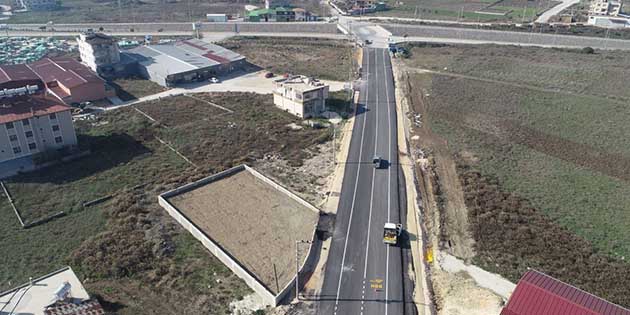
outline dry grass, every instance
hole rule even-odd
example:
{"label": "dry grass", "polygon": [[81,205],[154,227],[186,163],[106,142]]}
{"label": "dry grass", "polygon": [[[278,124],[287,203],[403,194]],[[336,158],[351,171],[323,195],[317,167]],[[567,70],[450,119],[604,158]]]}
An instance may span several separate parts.
{"label": "dry grass", "polygon": [[320,79],[343,81],[348,81],[353,68],[352,47],[348,42],[337,40],[310,38],[268,38],[246,37],[236,37],[224,41],[219,44],[247,57],[248,61],[277,74],[283,74],[287,73],[311,76]]}

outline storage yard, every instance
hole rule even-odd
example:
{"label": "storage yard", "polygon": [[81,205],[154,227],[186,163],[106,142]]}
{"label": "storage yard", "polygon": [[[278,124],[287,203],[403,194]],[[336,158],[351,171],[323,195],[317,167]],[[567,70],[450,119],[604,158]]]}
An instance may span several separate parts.
{"label": "storage yard", "polygon": [[31,37],[0,37],[0,64],[13,64],[28,63],[36,61],[49,54],[59,54],[68,53],[76,50],[76,46],[70,44],[65,40],[60,40],[50,37],[45,38]]}
{"label": "storage yard", "polygon": [[598,52],[589,55],[588,51],[496,46],[437,46],[418,46],[411,50],[412,57],[404,62],[409,77],[413,114],[416,154],[423,161],[430,199],[435,202],[427,213],[434,213],[429,225],[440,248],[515,281],[529,268],[537,269],[623,306],[628,306],[627,284],[630,279],[630,266],[626,261],[630,254],[628,229],[630,220],[628,175],[630,147],[627,124],[630,115],[625,104],[629,98],[627,81],[620,65],[628,63],[630,55],[623,52]]}
{"label": "storage yard", "polygon": [[[296,241],[309,241],[313,239],[319,216],[314,207],[309,207],[295,199],[288,193],[278,188],[245,169],[216,180],[166,198],[171,204],[213,241],[264,284],[267,289],[276,295],[294,279],[296,258],[294,249]],[[304,246],[299,255],[300,265],[308,254],[308,246]]]}

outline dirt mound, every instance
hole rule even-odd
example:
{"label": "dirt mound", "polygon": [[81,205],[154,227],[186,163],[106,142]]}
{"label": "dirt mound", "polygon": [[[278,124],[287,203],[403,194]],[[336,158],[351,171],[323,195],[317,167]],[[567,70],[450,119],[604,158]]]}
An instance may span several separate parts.
{"label": "dirt mound", "polygon": [[476,262],[485,269],[507,276],[511,281],[517,281],[528,268],[534,268],[620,305],[630,306],[627,283],[630,283],[630,265],[622,261],[600,255],[590,243],[559,226],[524,199],[515,194],[503,191],[498,180],[481,174],[476,170],[460,163],[458,170],[465,193],[466,204],[469,210],[470,220],[477,253]]}

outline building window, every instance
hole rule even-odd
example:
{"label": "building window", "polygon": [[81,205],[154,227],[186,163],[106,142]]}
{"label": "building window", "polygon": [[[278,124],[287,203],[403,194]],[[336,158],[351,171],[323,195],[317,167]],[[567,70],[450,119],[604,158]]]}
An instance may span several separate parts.
{"label": "building window", "polygon": [[23,119],[22,121],[22,125],[25,126],[26,126],[30,125],[30,121],[27,119]]}
{"label": "building window", "polygon": [[53,131],[59,131],[59,125],[53,125],[52,128]]}
{"label": "building window", "polygon": [[57,136],[59,137],[55,137],[55,142],[58,143],[62,143],[62,141],[63,141],[61,136]]}
{"label": "building window", "polygon": [[52,119],[56,119],[57,118],[55,113],[53,113],[49,115],[49,118]]}
{"label": "building window", "polygon": [[13,147],[13,150],[14,154],[18,154],[21,153],[21,148],[19,147]]}
{"label": "building window", "polygon": [[37,145],[36,147],[36,143],[29,143],[29,144],[28,146],[30,150],[32,150],[36,149]]}
{"label": "building window", "polygon": [[9,138],[11,142],[16,141],[18,140],[17,135],[10,135]]}
{"label": "building window", "polygon": [[6,129],[13,129],[14,127],[13,122],[9,122],[4,125],[6,125]]}
{"label": "building window", "polygon": [[31,131],[26,131],[25,134],[26,137],[29,138],[33,137],[33,132]]}

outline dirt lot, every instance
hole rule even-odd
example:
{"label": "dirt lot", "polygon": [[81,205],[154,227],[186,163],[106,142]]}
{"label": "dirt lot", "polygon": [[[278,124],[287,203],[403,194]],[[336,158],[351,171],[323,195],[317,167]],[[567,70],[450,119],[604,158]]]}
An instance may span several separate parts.
{"label": "dirt lot", "polygon": [[[629,130],[626,121],[630,113],[620,100],[627,97],[627,81],[614,79],[619,75],[609,60],[622,60],[630,55],[619,52],[599,52],[595,55],[551,49],[487,46],[443,47],[413,48],[413,57],[405,62],[410,68],[410,74],[416,123],[418,157],[426,157],[428,173],[435,172],[430,180],[439,218],[433,225],[440,237],[440,246],[457,254],[459,244],[448,244],[454,235],[468,235],[473,241],[474,261],[482,267],[517,281],[527,268],[535,268],[622,305],[629,305],[626,284],[630,266],[624,261],[630,253],[627,229],[630,224],[628,171],[630,154]],[[451,206],[464,200],[462,212]],[[467,223],[460,218],[467,211]],[[591,70],[588,76],[582,75],[586,68]]]}
{"label": "dirt lot", "polygon": [[[374,15],[408,18],[437,19],[479,21],[503,21],[528,22],[535,18],[537,13],[544,11],[547,7],[556,4],[552,1],[538,0],[534,1],[528,0],[502,0],[497,1],[491,0],[424,0],[398,1],[388,0],[386,2],[390,10],[374,13]],[[478,12],[487,12],[498,13],[501,15],[477,13]]]}
{"label": "dirt lot", "polygon": [[352,46],[346,41],[310,38],[267,38],[245,37],[236,37],[224,41],[218,44],[247,57],[248,61],[277,74],[283,74],[287,73],[311,76],[321,79],[340,81],[348,81],[352,69],[356,69],[353,64]]}
{"label": "dirt lot", "polygon": [[[0,220],[0,246],[9,259],[0,264],[0,290],[26,282],[29,276],[37,276],[70,264],[84,281],[91,293],[101,298],[107,309],[122,314],[164,314],[164,310],[176,310],[190,314],[208,313],[226,314],[229,303],[250,293],[249,289],[164,212],[157,204],[157,194],[240,163],[252,146],[260,155],[250,155],[248,162],[264,161],[264,156],[276,156],[294,165],[302,165],[304,160],[318,153],[316,144],[328,141],[327,130],[305,127],[301,130],[283,129],[287,125],[297,121],[294,117],[275,108],[267,96],[233,93],[213,95],[210,99],[236,111],[227,120],[225,115],[215,115],[204,100],[189,104],[194,109],[186,110],[179,99],[162,99],[152,113],[161,118],[170,117],[168,126],[153,122],[131,108],[116,110],[100,116],[97,121],[75,122],[80,146],[93,150],[88,157],[33,173],[8,179],[7,183],[20,207],[29,212],[26,220],[63,210],[66,216],[26,230],[21,229],[5,198],[0,199],[0,211],[7,220]],[[157,136],[195,158],[200,168],[192,167],[157,140]],[[120,195],[105,203],[86,208],[81,203],[113,193]],[[182,117],[178,118],[178,111],[169,110],[170,106],[180,106]],[[191,113],[196,110],[201,114],[193,122]],[[180,146],[177,139],[190,147]],[[293,141],[284,141],[284,137],[291,137]]]}
{"label": "dirt lot", "polygon": [[[257,276],[276,295],[291,280],[295,273],[295,254],[293,250],[296,240],[311,240],[319,217],[318,213],[304,206],[247,171],[242,171],[231,176],[170,198],[170,202],[249,270]],[[274,265],[277,269],[278,288],[274,274]],[[302,261],[306,256],[305,250],[300,253]]]}

